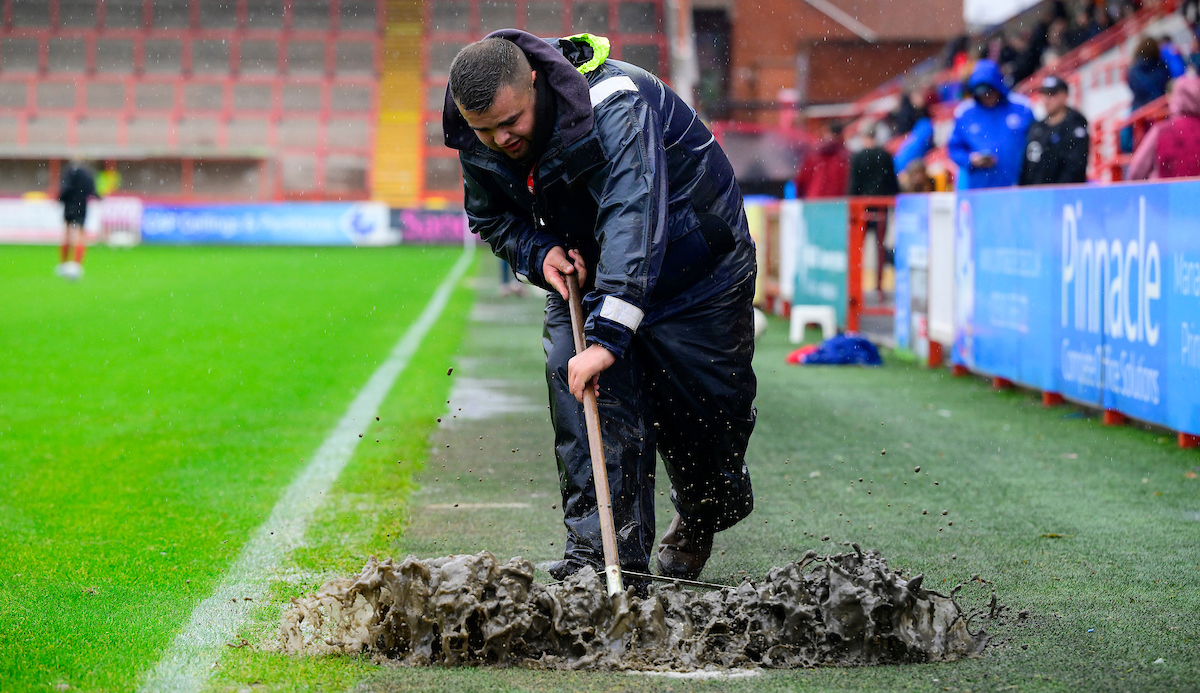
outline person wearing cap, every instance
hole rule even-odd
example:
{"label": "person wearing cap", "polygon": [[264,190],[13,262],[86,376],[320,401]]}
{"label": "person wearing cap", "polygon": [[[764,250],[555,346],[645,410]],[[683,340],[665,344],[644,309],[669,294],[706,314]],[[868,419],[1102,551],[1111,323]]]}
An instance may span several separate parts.
{"label": "person wearing cap", "polygon": [[958,166],[957,189],[977,189],[1018,185],[1021,176],[1027,132],[1034,119],[1028,100],[1018,94],[1011,94],[1003,79],[1000,69],[994,61],[979,60],[968,82],[968,89],[972,97],[959,105],[955,112],[955,126],[947,145],[949,156]]}
{"label": "person wearing cap", "polygon": [[1086,183],[1086,176],[1089,146],[1088,122],[1084,116],[1067,105],[1069,90],[1067,83],[1057,76],[1052,75],[1045,78],[1039,86],[1046,112],[1046,118],[1030,126],[1025,149],[1025,158],[1020,181],[1021,185],[1044,185],[1078,183]]}

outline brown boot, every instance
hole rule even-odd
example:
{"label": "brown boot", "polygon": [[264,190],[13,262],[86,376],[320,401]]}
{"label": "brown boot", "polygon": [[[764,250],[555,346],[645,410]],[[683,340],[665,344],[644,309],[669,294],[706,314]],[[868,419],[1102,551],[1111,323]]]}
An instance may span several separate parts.
{"label": "brown boot", "polygon": [[712,551],[713,533],[689,525],[681,521],[680,516],[676,515],[660,542],[657,557],[657,567],[659,575],[666,577],[694,580],[698,578]]}

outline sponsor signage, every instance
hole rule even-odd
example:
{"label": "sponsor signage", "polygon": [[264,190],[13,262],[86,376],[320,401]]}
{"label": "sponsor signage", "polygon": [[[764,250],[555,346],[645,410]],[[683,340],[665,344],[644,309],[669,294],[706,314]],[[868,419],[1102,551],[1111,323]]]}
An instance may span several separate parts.
{"label": "sponsor signage", "polygon": [[142,216],[142,242],[156,244],[304,245],[323,246],[374,246],[393,245],[399,242],[399,234],[390,228],[388,207],[382,203],[315,203],[232,204],[214,205],[175,205],[145,204]]}
{"label": "sponsor signage", "polygon": [[[960,192],[956,198],[953,247],[954,362],[991,375],[1192,434],[1200,434],[1200,214],[1200,182],[1183,181],[1111,186],[1076,186]],[[949,261],[951,254],[930,254],[930,275],[945,271],[935,265]],[[898,261],[899,285],[911,285],[912,268]]]}
{"label": "sponsor signage", "polygon": [[793,239],[789,244],[794,250],[794,262],[788,269],[794,274],[793,287],[793,305],[831,306],[835,309],[837,325],[844,326],[847,318],[848,300],[848,256],[847,252],[848,202],[843,200],[794,203],[799,209],[799,216],[795,221]]}

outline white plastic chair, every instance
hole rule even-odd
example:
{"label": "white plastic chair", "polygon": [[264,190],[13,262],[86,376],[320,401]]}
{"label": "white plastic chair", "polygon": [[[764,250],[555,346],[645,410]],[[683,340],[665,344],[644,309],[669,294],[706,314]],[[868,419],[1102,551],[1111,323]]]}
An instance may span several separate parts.
{"label": "white plastic chair", "polygon": [[792,305],[790,312],[789,339],[792,344],[800,343],[803,339],[805,327],[810,324],[817,324],[822,330],[823,339],[828,339],[836,335],[836,312],[832,306],[818,305]]}

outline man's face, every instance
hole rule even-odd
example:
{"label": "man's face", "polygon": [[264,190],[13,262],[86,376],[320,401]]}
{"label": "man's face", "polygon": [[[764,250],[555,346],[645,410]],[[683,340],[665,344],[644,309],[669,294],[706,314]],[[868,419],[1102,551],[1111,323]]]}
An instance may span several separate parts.
{"label": "man's face", "polygon": [[1064,90],[1061,90],[1050,93],[1044,94],[1044,105],[1048,114],[1056,114],[1061,112],[1066,106],[1068,98],[1068,92]]}
{"label": "man's face", "polygon": [[537,71],[531,71],[529,84],[525,85],[506,85],[499,88],[490,107],[480,112],[467,111],[459,106],[460,112],[483,144],[491,149],[502,153],[514,160],[520,161],[526,159],[531,153],[535,124],[536,92],[532,85]]}
{"label": "man's face", "polygon": [[983,106],[987,108],[993,108],[999,103],[1001,96],[998,90],[988,87],[983,87],[974,92],[975,99]]}

